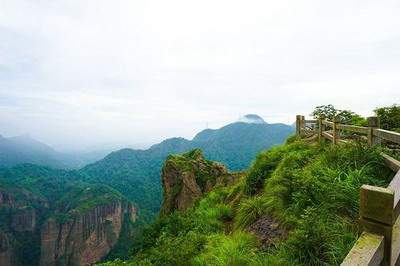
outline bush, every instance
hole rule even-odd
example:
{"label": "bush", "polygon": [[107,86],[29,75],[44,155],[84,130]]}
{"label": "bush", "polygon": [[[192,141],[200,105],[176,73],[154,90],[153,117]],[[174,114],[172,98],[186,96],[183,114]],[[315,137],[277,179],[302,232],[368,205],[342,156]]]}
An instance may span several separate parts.
{"label": "bush", "polygon": [[[362,184],[386,186],[394,175],[384,164],[379,154],[380,148],[370,148],[360,142],[343,145],[309,144],[294,139],[293,142],[274,148],[259,155],[244,180],[231,187],[217,187],[185,213],[175,213],[157,221],[147,235],[144,249],[132,260],[133,265],[297,265],[339,265],[357,239],[357,225],[359,201],[359,189]],[[241,231],[266,214],[271,216],[286,232],[281,240],[268,247],[260,247],[254,235]],[[233,219],[235,228],[230,227]]]}
{"label": "bush", "polygon": [[258,244],[256,238],[251,234],[239,231],[230,236],[227,236],[223,234],[219,234],[213,235],[208,238],[208,242],[205,248],[205,252],[193,260],[195,265],[238,265],[251,265],[255,261],[257,248]]}
{"label": "bush", "polygon": [[253,195],[258,192],[262,189],[264,185],[264,181],[269,178],[272,173],[278,165],[286,153],[293,151],[300,150],[304,149],[308,145],[306,143],[299,141],[292,143],[292,144],[274,147],[267,151],[261,152],[253,163],[245,180],[244,190],[245,194],[249,195]]}
{"label": "bush", "polygon": [[398,105],[393,105],[391,106],[378,108],[374,110],[375,114],[379,117],[381,127],[384,129],[389,130],[400,132],[400,106]]}
{"label": "bush", "polygon": [[239,208],[237,214],[235,218],[235,228],[238,228],[243,229],[255,222],[255,221],[266,213],[267,207],[265,200],[261,197],[257,197],[253,198],[247,199],[240,203]]}

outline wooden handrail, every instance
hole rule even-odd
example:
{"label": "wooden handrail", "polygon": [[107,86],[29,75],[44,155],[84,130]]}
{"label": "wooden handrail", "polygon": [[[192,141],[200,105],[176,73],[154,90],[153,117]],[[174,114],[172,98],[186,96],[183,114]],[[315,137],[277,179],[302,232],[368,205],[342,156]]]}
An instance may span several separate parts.
{"label": "wooden handrail", "polygon": [[397,132],[380,129],[373,129],[373,135],[378,137],[395,143],[400,144],[400,133]]}
{"label": "wooden handrail", "polygon": [[399,161],[392,157],[382,152],[380,155],[382,156],[387,166],[394,172],[398,172],[400,169],[400,161]]}
{"label": "wooden handrail", "polygon": [[[358,240],[341,265],[394,265],[399,258],[400,261],[400,161],[382,152],[381,154],[387,166],[396,173],[394,177],[387,188],[367,185],[362,186],[360,192],[360,211],[359,224],[363,232]],[[368,119],[368,127],[357,126],[337,123],[337,116],[333,121],[329,121],[321,117],[317,120],[305,120],[303,116],[297,116],[296,130],[299,136],[303,136],[300,132],[314,132],[310,130],[306,130],[306,124],[317,123],[314,137],[320,141],[324,138],[330,140],[334,144],[349,142],[351,140],[340,139],[339,131],[347,131],[362,134],[358,136],[367,140],[369,146],[379,144],[384,140],[400,144],[400,133],[379,129],[379,120],[376,116]]]}
{"label": "wooden handrail", "polygon": [[[393,207],[395,210],[398,209],[397,205],[399,204],[400,198],[400,172],[399,170],[392,180],[389,185],[388,188],[389,189],[393,191],[394,191],[394,205]],[[394,219],[398,219],[397,218],[399,214],[398,211],[395,211],[395,215]]]}
{"label": "wooden handrail", "polygon": [[341,266],[367,265],[380,265],[383,260],[384,256],[384,238],[383,236],[370,233],[366,232],[363,232],[355,244],[342,263]]}
{"label": "wooden handrail", "polygon": [[333,122],[326,120],[322,120],[322,124],[328,126],[332,127],[333,126]]}
{"label": "wooden handrail", "polygon": [[316,119],[312,119],[308,120],[304,120],[305,123],[316,123],[319,121]]}
{"label": "wooden handrail", "polygon": [[342,124],[338,124],[337,127],[337,129],[342,130],[349,131],[362,134],[368,134],[368,130],[370,130],[366,127],[363,127],[350,125]]}
{"label": "wooden handrail", "polygon": [[333,135],[329,134],[327,131],[323,131],[325,132],[322,132],[322,136],[332,141],[333,141]]}

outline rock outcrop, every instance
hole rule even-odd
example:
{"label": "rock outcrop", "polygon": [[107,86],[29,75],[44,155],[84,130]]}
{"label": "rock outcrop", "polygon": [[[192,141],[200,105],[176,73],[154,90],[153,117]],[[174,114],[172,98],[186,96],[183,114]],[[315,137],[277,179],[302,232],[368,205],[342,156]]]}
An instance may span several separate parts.
{"label": "rock outcrop", "polygon": [[[0,188],[0,266],[32,265],[56,266],[71,265],[75,266],[82,265],[92,265],[106,256],[117,242],[122,231],[125,222],[134,222],[136,218],[136,210],[132,204],[124,199],[117,197],[110,198],[110,201],[98,201],[99,203],[88,204],[86,200],[94,200],[93,196],[85,193],[75,207],[67,208],[62,204],[58,206],[23,189],[13,188]],[[79,209],[80,204],[86,204],[84,209]],[[71,202],[77,198],[70,198]]]}
{"label": "rock outcrop", "polygon": [[0,187],[0,265],[9,266],[19,265],[22,264],[18,252],[20,252],[23,247],[19,244],[21,237],[28,243],[32,241],[32,237],[35,233],[37,220],[36,215],[36,211],[34,208],[28,207],[28,203],[40,205],[40,200],[28,192],[20,189],[5,189]]}
{"label": "rock outcrop", "polygon": [[14,250],[12,246],[11,240],[9,235],[2,231],[0,231],[0,265],[5,266],[12,265],[16,265]]}
{"label": "rock outcrop", "polygon": [[201,150],[196,149],[181,155],[170,155],[165,162],[162,171],[162,182],[164,189],[164,198],[161,211],[161,215],[167,215],[176,210],[183,212],[192,206],[195,201],[202,197],[204,193],[209,192],[216,184],[225,185],[233,183],[235,179],[227,170],[225,166],[217,162],[213,162],[205,159]]}
{"label": "rock outcrop", "polygon": [[97,206],[88,212],[83,214],[75,214],[71,220],[61,223],[52,218],[48,219],[41,227],[41,247],[40,265],[90,265],[102,259],[111,249],[116,243],[119,237],[125,219],[135,219],[136,211],[133,206],[119,202],[115,202],[108,205],[102,206]]}

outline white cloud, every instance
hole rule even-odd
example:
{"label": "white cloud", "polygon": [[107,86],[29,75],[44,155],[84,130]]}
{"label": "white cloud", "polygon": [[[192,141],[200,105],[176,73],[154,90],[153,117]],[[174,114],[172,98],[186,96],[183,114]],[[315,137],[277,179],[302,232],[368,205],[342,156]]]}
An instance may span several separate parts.
{"label": "white cloud", "polygon": [[11,135],[28,132],[32,135],[59,147],[76,147],[105,142],[134,143],[144,142],[149,143],[173,136],[191,137],[208,123],[213,128],[229,122],[246,113],[257,113],[270,122],[290,122],[297,113],[308,114],[315,105],[332,103],[342,108],[349,108],[368,116],[374,107],[400,102],[400,25],[398,1],[318,1],[314,0],[256,1],[196,1],[162,0],[121,1],[80,0],[40,1],[0,0],[0,133]]}

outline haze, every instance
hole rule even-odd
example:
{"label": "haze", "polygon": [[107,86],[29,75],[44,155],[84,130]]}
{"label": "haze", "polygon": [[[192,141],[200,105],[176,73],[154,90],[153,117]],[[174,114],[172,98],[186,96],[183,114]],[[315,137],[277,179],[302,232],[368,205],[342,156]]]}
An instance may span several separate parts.
{"label": "haze", "polygon": [[261,116],[268,122],[292,123],[296,114],[308,114],[317,105],[332,103],[339,108],[351,109],[367,117],[375,107],[400,103],[400,1],[394,1],[215,1],[150,1],[81,1],[34,1],[0,0],[0,134],[7,136],[28,134],[61,150],[71,150],[108,144],[143,146],[173,136],[192,138],[194,134],[207,126],[216,128],[237,120],[240,115],[255,113]]}

